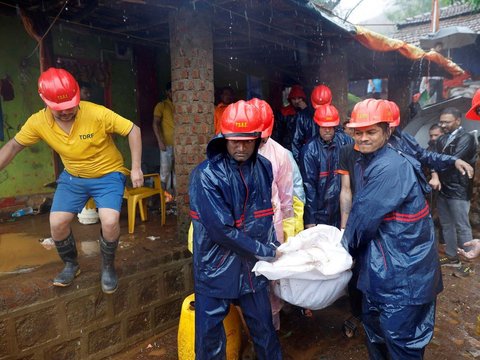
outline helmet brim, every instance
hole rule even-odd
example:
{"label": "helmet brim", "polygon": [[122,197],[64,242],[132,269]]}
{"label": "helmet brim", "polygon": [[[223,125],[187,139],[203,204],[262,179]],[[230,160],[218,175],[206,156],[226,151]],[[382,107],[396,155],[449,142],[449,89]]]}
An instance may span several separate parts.
{"label": "helmet brim", "polygon": [[51,109],[55,111],[61,111],[65,110],[70,109],[78,105],[80,101],[80,92],[77,92],[74,97],[70,100],[64,102],[58,103],[53,102],[47,99],[41,94],[40,95],[40,96],[46,105]]}
{"label": "helmet brim", "polygon": [[473,105],[470,109],[465,115],[466,118],[472,120],[480,120],[480,115],[476,113],[478,112],[476,110],[480,105],[480,103],[476,103],[478,104]]}
{"label": "helmet brim", "polygon": [[252,133],[237,133],[223,134],[224,138],[228,140],[252,140],[259,139],[261,135],[261,132],[254,132]]}
{"label": "helmet brim", "polygon": [[339,121],[336,121],[332,122],[316,122],[317,125],[321,127],[335,127],[339,125],[340,123]]}
{"label": "helmet brim", "polygon": [[356,123],[350,122],[345,125],[349,128],[355,128],[366,127],[384,122],[389,124],[392,122],[388,121],[384,121],[381,120],[377,121],[369,121]]}
{"label": "helmet brim", "polygon": [[393,120],[395,121],[389,123],[389,127],[396,127],[400,125],[400,119],[396,120]]}

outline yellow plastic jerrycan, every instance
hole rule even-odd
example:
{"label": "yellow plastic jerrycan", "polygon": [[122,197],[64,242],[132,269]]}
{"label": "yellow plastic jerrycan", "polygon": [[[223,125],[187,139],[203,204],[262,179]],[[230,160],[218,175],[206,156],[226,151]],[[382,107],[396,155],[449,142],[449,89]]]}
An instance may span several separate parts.
{"label": "yellow plastic jerrycan", "polygon": [[[178,333],[178,360],[195,360],[195,320],[194,293],[185,298],[182,305]],[[223,322],[226,336],[226,360],[238,360],[240,356],[241,340],[241,320],[235,306],[231,305],[230,310]]]}

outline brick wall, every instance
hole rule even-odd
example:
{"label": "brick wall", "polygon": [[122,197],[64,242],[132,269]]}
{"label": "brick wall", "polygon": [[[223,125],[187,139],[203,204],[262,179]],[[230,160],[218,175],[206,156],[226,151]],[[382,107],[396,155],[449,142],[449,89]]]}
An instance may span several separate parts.
{"label": "brick wall", "polygon": [[213,67],[213,48],[211,16],[199,7],[193,12],[190,6],[171,13],[170,20],[170,42],[172,81],[172,94],[175,107],[175,168],[177,179],[177,205],[178,215],[177,222],[179,239],[186,242],[186,235],[190,221],[189,210],[188,187],[189,176],[194,167],[205,159],[206,147],[214,132],[213,122],[214,100]]}
{"label": "brick wall", "polygon": [[183,299],[192,292],[193,284],[190,254],[182,247],[171,250],[157,251],[149,256],[141,256],[139,249],[134,257],[119,251],[121,259],[117,263],[120,274],[120,287],[113,295],[103,295],[99,285],[99,258],[94,256],[86,264],[84,259],[80,259],[83,272],[69,288],[52,288],[50,280],[59,269],[60,265],[53,265],[28,274],[17,275],[13,278],[0,278],[0,360],[22,359],[45,360],[102,359],[177,324]]}

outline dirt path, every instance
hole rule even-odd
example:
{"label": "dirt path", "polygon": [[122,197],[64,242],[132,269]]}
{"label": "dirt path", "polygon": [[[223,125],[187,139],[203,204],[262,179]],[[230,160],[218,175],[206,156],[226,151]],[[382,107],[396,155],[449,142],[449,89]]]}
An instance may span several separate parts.
{"label": "dirt path", "polygon": [[[458,278],[451,275],[452,268],[442,268],[445,289],[438,298],[435,332],[434,338],[427,348],[425,359],[430,360],[480,359],[480,337],[475,334],[476,319],[480,312],[480,261],[475,261],[477,272],[466,278]],[[348,316],[348,300],[344,298],[328,308],[314,312],[313,318],[307,318],[295,310],[282,315],[282,328],[280,335],[284,358],[290,360],[335,360],[368,359],[368,355],[364,343],[364,335],[361,328],[353,339],[348,339],[342,335],[341,328],[343,322]],[[126,352],[112,357],[113,360],[172,360],[177,359],[177,350],[176,346],[177,328],[173,328],[164,333],[136,345]]]}

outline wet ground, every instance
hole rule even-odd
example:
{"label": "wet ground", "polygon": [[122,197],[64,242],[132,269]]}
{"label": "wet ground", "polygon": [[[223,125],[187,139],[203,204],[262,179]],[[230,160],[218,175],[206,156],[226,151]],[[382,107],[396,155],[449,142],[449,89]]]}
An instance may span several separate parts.
{"label": "wet ground", "polygon": [[[445,290],[438,296],[435,337],[427,349],[425,359],[432,360],[480,359],[480,336],[475,334],[476,320],[480,313],[480,259],[473,263],[478,271],[465,279],[452,276],[452,268],[443,268]],[[343,322],[348,316],[348,300],[344,297],[326,309],[313,312],[313,317],[307,318],[294,308],[282,314],[282,327],[280,333],[280,338],[285,359],[311,359],[328,360],[367,359],[363,330],[359,329],[355,337],[350,339],[345,337],[341,330]],[[49,237],[48,222],[48,215],[25,216],[11,223],[5,216],[0,224],[0,278],[6,281],[17,274],[26,272],[32,275],[44,273],[46,267],[50,274],[52,265],[56,268],[61,264],[54,250],[46,250],[39,244],[39,240]],[[109,358],[113,360],[164,360],[177,359],[177,326],[133,346],[129,349]],[[172,237],[175,230],[175,217],[167,216],[167,226],[160,228],[159,221],[154,215],[147,223],[142,223],[138,220],[135,233],[128,236],[126,214],[122,214],[121,225],[121,247],[132,250],[139,247],[144,247],[152,241],[165,242],[164,246],[168,245],[166,238],[174,245],[179,245]],[[98,251],[97,239],[100,225],[82,225],[75,221],[73,228],[82,257],[88,257]]]}
{"label": "wet ground", "polygon": [[[348,316],[349,305],[346,298],[342,298],[333,305],[324,310],[314,311],[312,318],[304,317],[297,309],[282,314],[282,325],[280,333],[280,339],[285,359],[298,360],[343,360],[368,359],[363,330],[359,328],[356,335],[352,338],[346,338],[342,332],[342,323]],[[432,360],[480,359],[480,336],[475,334],[476,319],[480,314],[480,289],[479,282],[480,274],[476,273],[467,278],[458,278],[451,275],[452,268],[443,268],[445,290],[438,296],[438,303],[434,338],[426,350],[425,359]],[[178,328],[173,328],[134,346],[129,350],[121,354],[111,357],[112,360],[172,360],[177,359],[177,334]],[[480,260],[475,264],[480,270]]]}
{"label": "wet ground", "polygon": [[[435,332],[434,337],[427,349],[425,355],[425,360],[441,360],[480,359],[480,333],[476,335],[477,318],[480,314],[480,259],[471,264],[477,268],[477,272],[466,278],[459,278],[452,275],[454,268],[442,268],[445,289],[438,297]],[[368,359],[368,354],[364,344],[365,340],[363,331],[360,326],[354,338],[347,338],[342,331],[343,321],[348,318],[349,308],[348,298],[342,298],[333,305],[325,309],[313,312],[313,317],[309,318],[304,316],[296,309],[282,313],[280,337],[284,358],[290,360],[343,360]],[[178,326],[163,333],[137,344],[127,351],[112,357],[111,360],[177,360],[177,338]],[[244,348],[246,342],[244,337]]]}
{"label": "wet ground", "polygon": [[[48,214],[34,215],[29,215],[14,219],[10,218],[9,214],[2,213],[0,217],[0,279],[5,279],[5,277],[20,274],[41,271],[53,264],[62,264],[54,248],[49,250],[42,246],[41,242],[50,238]],[[124,210],[121,217],[120,251],[137,247],[145,248],[145,245],[152,245],[157,242],[168,243],[174,246],[178,246],[175,236],[176,227],[175,216],[167,215],[167,226],[160,227],[160,215],[150,213],[148,222],[142,222],[138,217],[134,234],[128,234],[127,214]],[[80,259],[86,259],[95,258],[99,251],[98,241],[100,230],[100,224],[82,225],[75,218],[72,224],[72,230],[76,241]]]}

